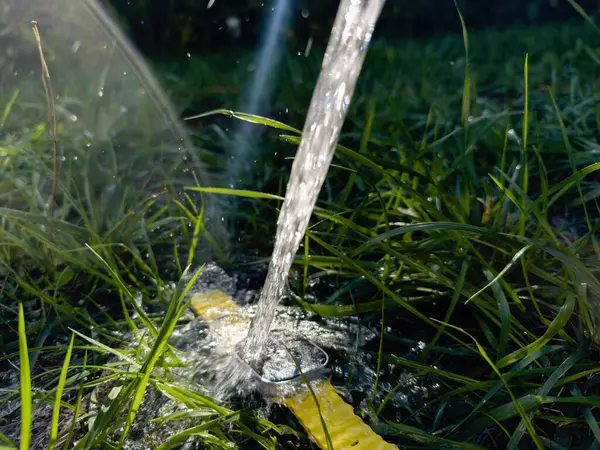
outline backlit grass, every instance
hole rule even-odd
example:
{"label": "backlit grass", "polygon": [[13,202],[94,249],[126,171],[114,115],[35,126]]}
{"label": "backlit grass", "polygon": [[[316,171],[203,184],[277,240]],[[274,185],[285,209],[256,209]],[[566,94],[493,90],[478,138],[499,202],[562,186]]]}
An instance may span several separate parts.
{"label": "backlit grass", "polygon": [[[291,275],[290,303],[324,317],[359,317],[361,326],[377,329],[380,338],[364,350],[375,375],[372,385],[359,389],[365,361],[348,361],[350,375],[333,377],[336,384],[350,390],[357,412],[387,440],[409,448],[598,448],[598,321],[600,317],[600,289],[598,257],[599,198],[597,129],[600,119],[597,89],[600,37],[592,27],[573,26],[467,34],[467,23],[464,34],[428,42],[373,42],[333,164]],[[311,448],[301,426],[285,411],[274,409],[267,420],[244,402],[221,405],[204,394],[201,386],[174,376],[183,360],[167,341],[186,310],[187,295],[205,250],[212,249],[222,265],[237,266],[265,262],[270,254],[277,214],[321,57],[316,49],[307,59],[289,55],[270,119],[231,112],[245,77],[243,58],[239,70],[220,71],[206,62],[189,61],[186,79],[168,82],[171,92],[190,113],[226,108],[187,122],[195,131],[195,142],[218,153],[227,146],[228,126],[243,119],[267,130],[250,158],[256,159],[250,185],[232,188],[225,183],[205,186],[186,171],[161,191],[128,179],[139,161],[153,156],[151,150],[120,159],[112,189],[100,177],[96,191],[78,165],[68,166],[58,186],[57,214],[49,218],[45,180],[53,175],[44,122],[18,140],[2,140],[2,191],[0,256],[1,296],[0,371],[21,374],[0,387],[0,449],[26,445],[31,421],[31,443],[38,448],[120,448],[130,440],[155,395],[169,397],[183,408],[154,415],[151,438],[159,449],[177,448],[190,439],[208,448]],[[235,199],[235,205],[225,211],[235,245],[223,248],[209,231],[212,218],[203,207],[202,198]],[[18,96],[3,91],[4,121],[17,122]],[[90,394],[95,388],[104,404],[91,423]],[[160,429],[175,422],[178,432],[160,441]],[[164,71],[184,73],[179,66],[156,62]],[[95,156],[80,153],[92,174]],[[214,157],[215,168],[225,172],[224,158]],[[72,137],[68,147],[77,153],[79,142]],[[202,171],[199,161],[191,160],[188,168]],[[226,88],[224,94],[214,94],[213,84]],[[32,399],[21,393],[31,384]],[[127,192],[111,192],[126,184]]]}

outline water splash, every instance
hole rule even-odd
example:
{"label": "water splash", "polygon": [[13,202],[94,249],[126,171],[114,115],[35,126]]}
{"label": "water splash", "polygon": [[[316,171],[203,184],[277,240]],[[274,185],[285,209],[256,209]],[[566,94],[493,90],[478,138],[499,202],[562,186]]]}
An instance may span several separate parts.
{"label": "water splash", "polygon": [[[117,229],[124,211],[136,210],[154,194],[161,193],[167,188],[170,194],[177,196],[198,177],[198,183],[203,186],[217,184],[204,160],[205,153],[195,147],[169,99],[143,58],[97,0],[1,0],[0,5],[0,97],[2,101],[14,97],[2,121],[1,148],[11,136],[21,136],[25,143],[34,130],[47,126],[48,116],[40,113],[40,107],[46,109],[40,55],[29,23],[36,20],[51,82],[57,119],[61,126],[56,170],[50,173],[46,170],[48,154],[42,150],[26,154],[17,151],[4,161],[11,167],[21,167],[25,176],[14,178],[5,170],[1,175],[3,186],[1,205],[45,214],[50,205],[26,200],[26,192],[37,192],[39,198],[50,199],[54,179],[68,173],[69,183],[58,183],[55,204],[67,207],[71,212],[66,215],[76,223],[82,206],[98,231]],[[223,216],[219,200],[204,195],[205,218]],[[223,246],[227,240],[225,225],[217,220],[209,220],[210,233]],[[212,245],[201,239],[196,262],[213,258]],[[157,206],[172,204],[172,198],[162,194],[152,198]],[[50,139],[49,132],[39,133],[39,139]],[[74,202],[81,205],[72,209]],[[62,216],[58,208],[56,217]],[[85,200],[80,194],[85,191]]]}
{"label": "water splash", "polygon": [[334,152],[366,54],[366,51],[385,0],[342,0],[334,23],[319,77],[311,101],[303,131],[303,136],[293,164],[285,199],[278,221],[275,244],[266,281],[248,335],[239,348],[241,357],[259,372],[262,363],[263,351],[269,338],[269,332],[286,283],[293,259],[303,237],[333,156]]}

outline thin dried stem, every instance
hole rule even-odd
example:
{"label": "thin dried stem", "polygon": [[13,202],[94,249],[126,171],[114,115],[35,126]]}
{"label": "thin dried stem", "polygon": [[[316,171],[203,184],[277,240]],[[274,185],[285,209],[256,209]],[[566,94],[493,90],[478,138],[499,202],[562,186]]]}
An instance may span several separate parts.
{"label": "thin dried stem", "polygon": [[57,143],[57,132],[56,109],[53,90],[50,75],[43,51],[40,34],[37,25],[37,21],[31,21],[40,56],[42,71],[42,80],[46,95],[50,129],[53,142],[53,173],[51,197],[50,201],[49,212],[50,217],[54,217],[54,211],[56,198],[57,182],[59,174]]}

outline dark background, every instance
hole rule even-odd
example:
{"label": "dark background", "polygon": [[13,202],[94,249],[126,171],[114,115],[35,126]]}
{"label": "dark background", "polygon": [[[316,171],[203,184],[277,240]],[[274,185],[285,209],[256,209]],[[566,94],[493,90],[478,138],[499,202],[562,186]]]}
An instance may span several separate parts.
{"label": "dark background", "polygon": [[[264,12],[271,10],[278,0],[216,0],[211,8],[207,9],[208,0],[102,0],[143,53],[149,57],[180,57],[189,52],[218,52],[234,49],[241,50],[254,47],[258,43],[265,17]],[[468,27],[471,31],[483,28],[504,28],[583,20],[567,0],[457,0]],[[442,34],[460,33],[460,24],[453,0],[388,0],[377,27],[377,34],[390,39],[399,38],[427,38]],[[315,46],[326,42],[339,0],[291,0],[293,4],[293,19],[287,35],[299,47],[304,48],[308,37],[313,37]],[[230,17],[239,18],[242,33],[236,37],[229,32],[225,21]],[[590,14],[595,14],[600,8],[600,0],[578,0],[579,4]]]}

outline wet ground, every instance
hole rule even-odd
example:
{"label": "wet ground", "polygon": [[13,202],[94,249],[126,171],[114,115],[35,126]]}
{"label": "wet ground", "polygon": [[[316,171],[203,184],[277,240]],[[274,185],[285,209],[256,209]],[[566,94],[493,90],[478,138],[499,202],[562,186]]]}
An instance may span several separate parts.
{"label": "wet ground", "polygon": [[[295,347],[296,363],[304,364],[303,372],[326,364],[328,375],[340,393],[368,423],[376,424],[377,420],[369,406],[376,383],[378,331],[357,323],[356,319],[326,319],[314,317],[294,305],[287,298],[278,309],[277,318],[273,328],[272,350],[264,363],[261,376],[275,381],[299,375],[298,368],[285,349]],[[208,324],[189,311],[173,333],[170,343],[181,352],[187,366],[174,370],[173,377],[188,388],[221,401],[233,409],[250,407],[260,417],[279,423],[292,423],[295,419],[280,406],[257,392],[258,387],[246,379],[232,383],[231,373],[239,369],[230,358],[235,344],[245,336],[246,329],[238,327],[232,335],[232,327],[220,327],[218,319]],[[201,423],[202,418],[162,423],[153,421],[170,413],[184,410],[183,405],[168,398],[150,384],[125,448],[134,449],[150,449],[157,443],[188,427]],[[411,378],[412,370],[385,363],[381,365],[375,404],[389,396],[385,412],[387,418],[400,420],[406,411],[417,407],[433,394],[438,386],[435,379],[427,377],[408,381],[402,388],[392,392],[398,382]],[[241,307],[239,314],[248,318],[252,318],[265,269],[258,266],[247,271],[240,270],[227,272],[214,265],[207,265],[192,292],[218,289],[233,297]],[[86,395],[82,403],[88,417],[80,422],[76,435],[81,436],[99,409],[106,407],[108,400],[114,398],[119,389],[112,381],[100,385]],[[38,400],[38,407],[34,413],[34,448],[46,448],[53,398],[51,394],[45,401]],[[0,409],[0,430],[12,440],[18,437],[18,401],[14,400]],[[14,370],[0,374],[4,382],[16,389],[18,385],[18,371]],[[63,408],[61,423],[65,429],[70,425],[73,413]],[[414,360],[422,348],[417,345],[402,355]],[[328,362],[322,356],[310,343],[317,345],[328,354]],[[396,346],[400,351],[410,344],[398,342]],[[294,447],[299,449],[297,438],[290,437]],[[72,402],[73,398],[67,392],[65,400]],[[301,379],[290,394],[303,384]]]}

